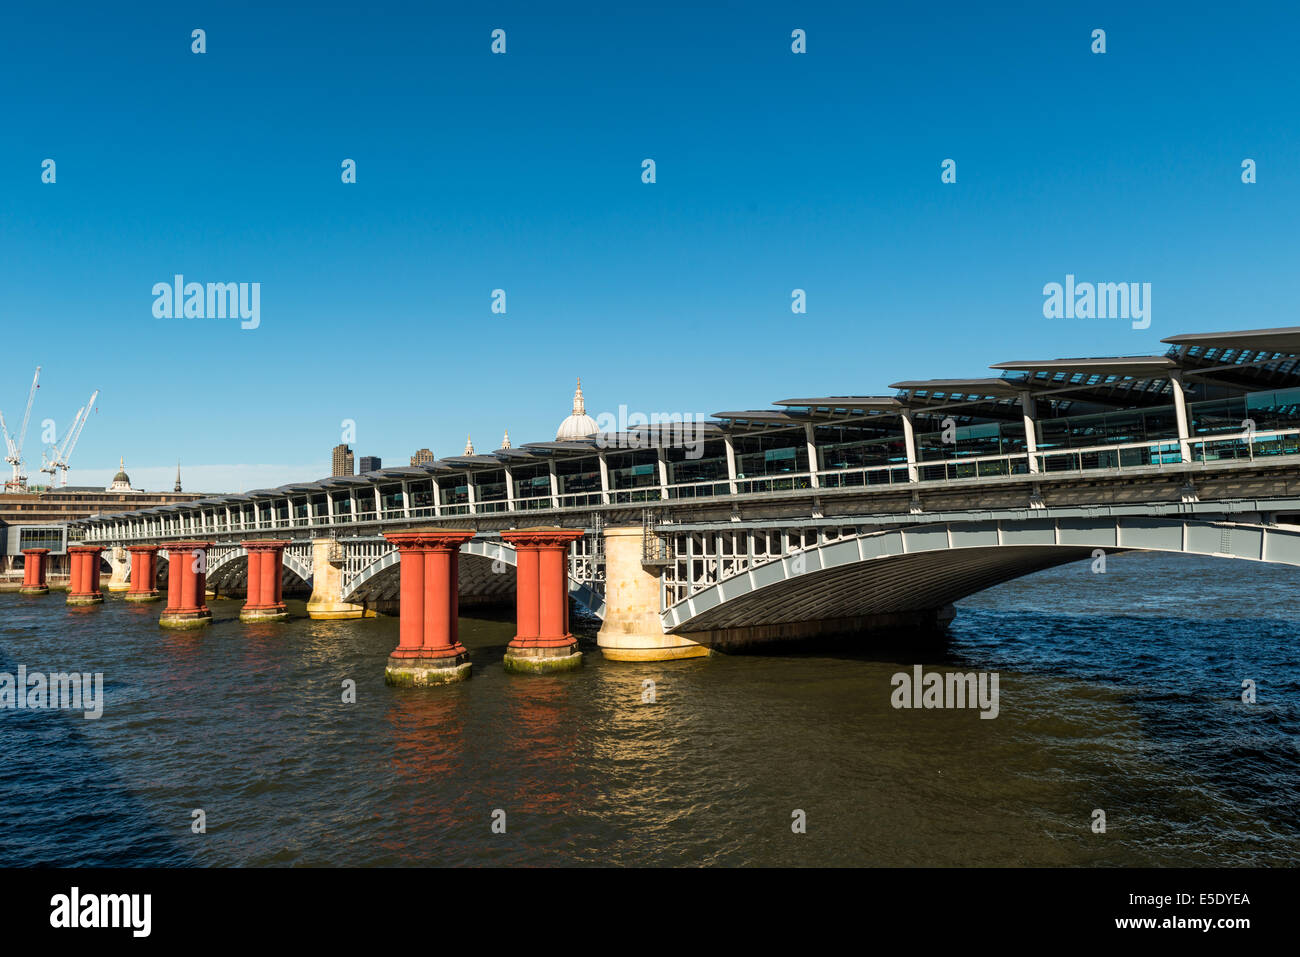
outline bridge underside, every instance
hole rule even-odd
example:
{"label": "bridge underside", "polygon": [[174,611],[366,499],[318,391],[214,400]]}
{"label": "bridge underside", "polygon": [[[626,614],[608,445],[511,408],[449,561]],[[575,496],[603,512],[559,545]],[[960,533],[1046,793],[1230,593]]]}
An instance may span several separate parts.
{"label": "bridge underside", "polygon": [[[515,602],[516,576],[513,562],[491,560],[483,556],[462,552],[458,562],[458,594],[461,605],[480,605],[511,604]],[[400,564],[394,563],[384,568],[355,588],[345,599],[350,602],[378,605],[382,603],[397,603],[400,597]]]}
{"label": "bridge underside", "polygon": [[[746,568],[727,555],[739,553],[722,529],[680,531],[676,545],[689,548],[689,560],[678,564],[692,569],[691,593],[663,610],[663,633],[708,648],[726,648],[767,641],[896,627],[923,629],[945,625],[953,603],[979,591],[1043,569],[1088,558],[1098,552],[1145,551],[1203,555],[1300,566],[1300,527],[1129,515],[1079,517],[945,522],[845,535],[835,528],[793,529],[775,543],[778,558]],[[764,543],[762,532],[757,532],[748,554]],[[680,591],[687,584],[680,577],[672,585]],[[1089,575],[1086,566],[1080,569],[1081,582]]]}
{"label": "bridge underside", "polygon": [[[248,559],[246,555],[241,555],[222,563],[219,567],[208,570],[206,582],[207,589],[223,597],[247,596],[248,590]],[[289,564],[285,563],[281,565],[282,593],[287,596],[304,597],[310,593],[311,583]],[[166,582],[165,560],[160,574],[160,581]]]}
{"label": "bridge underside", "polygon": [[1033,546],[934,551],[886,558],[812,572],[738,596],[692,618],[672,631],[716,648],[762,640],[792,638],[838,630],[870,630],[893,627],[932,628],[942,626],[951,616],[950,606],[958,600],[988,588],[1042,570],[1091,557],[1088,547]]}

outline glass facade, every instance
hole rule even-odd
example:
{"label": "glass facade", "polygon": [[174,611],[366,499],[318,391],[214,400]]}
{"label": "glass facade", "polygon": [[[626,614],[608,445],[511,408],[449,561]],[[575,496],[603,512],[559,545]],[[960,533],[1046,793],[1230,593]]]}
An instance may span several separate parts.
{"label": "glass facade", "polygon": [[601,504],[601,475],[598,457],[593,456],[558,461],[556,469],[559,489],[563,505],[567,507]]}
{"label": "glass facade", "polygon": [[533,464],[522,466],[514,466],[513,471],[514,492],[517,508],[532,509],[551,507],[550,496],[550,472],[547,464]]}
{"label": "glass facade", "polygon": [[725,442],[720,438],[701,443],[693,448],[681,447],[670,447],[663,450],[668,476],[668,486],[677,486],[669,490],[670,497],[677,498],[724,495],[729,493],[729,478]]}

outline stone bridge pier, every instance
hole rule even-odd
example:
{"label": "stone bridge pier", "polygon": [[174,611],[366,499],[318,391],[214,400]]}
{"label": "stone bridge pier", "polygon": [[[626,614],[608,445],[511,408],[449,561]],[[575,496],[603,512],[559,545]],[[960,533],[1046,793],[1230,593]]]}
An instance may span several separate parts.
{"label": "stone bridge pier", "polygon": [[596,641],[605,658],[616,661],[657,661],[706,656],[710,653],[708,647],[687,637],[664,632],[661,615],[661,585],[659,576],[643,564],[643,527],[639,526],[607,527],[604,534],[606,568],[605,617]]}
{"label": "stone bridge pier", "polygon": [[342,601],[343,587],[343,571],[334,556],[341,544],[334,538],[318,538],[312,540],[312,591],[306,607],[307,614],[313,620],[348,620],[376,616],[376,612],[364,605],[350,603]]}
{"label": "stone bridge pier", "polygon": [[129,574],[131,567],[128,549],[120,546],[116,546],[107,550],[106,558],[111,566],[111,574],[106,586],[108,593],[119,593],[126,592],[130,589]]}

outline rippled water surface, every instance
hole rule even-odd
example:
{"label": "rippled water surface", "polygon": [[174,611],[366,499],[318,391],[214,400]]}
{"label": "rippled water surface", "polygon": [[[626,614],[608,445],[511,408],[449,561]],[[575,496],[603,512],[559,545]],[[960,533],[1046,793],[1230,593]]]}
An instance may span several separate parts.
{"label": "rippled water surface", "polygon": [[[507,675],[500,664],[513,622],[464,618],[460,635],[473,656],[474,679],[445,689],[395,690],[382,683],[385,656],[397,643],[397,619],[242,626],[236,601],[212,601],[215,625],[197,634],[159,630],[159,605],[133,606],[112,597],[96,609],[67,609],[59,592],[44,598],[0,594],[0,670],[104,672],[107,709],[98,722],[65,712],[0,711],[0,859],[7,865],[337,865],[449,864],[807,865],[1293,865],[1300,861],[1300,624],[1300,569],[1171,556],[1119,555],[1097,576],[1083,562],[1022,579],[962,602],[946,649],[924,652],[862,640],[829,650],[720,657],[664,664],[607,663],[589,642],[584,670],[555,678]],[[971,710],[894,710],[890,676],[917,663],[931,670],[988,670],[1000,673],[1000,715],[987,721]],[[206,813],[207,834],[191,834],[192,810]],[[1258,703],[1241,703],[1241,683],[1257,683]],[[790,831],[795,809],[807,812],[807,834]],[[1094,808],[1106,811],[1106,834],[1090,830]],[[342,703],[344,680],[356,680],[357,703]],[[490,830],[495,809],[505,811],[506,834]],[[644,679],[655,681],[656,701],[643,703]]]}

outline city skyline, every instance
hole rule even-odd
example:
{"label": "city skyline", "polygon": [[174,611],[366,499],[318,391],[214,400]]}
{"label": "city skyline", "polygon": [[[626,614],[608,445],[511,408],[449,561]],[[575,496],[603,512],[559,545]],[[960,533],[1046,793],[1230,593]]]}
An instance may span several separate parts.
{"label": "city skyline", "polygon": [[[705,415],[800,395],[889,393],[889,383],[923,374],[984,375],[993,361],[1162,352],[1165,334],[1291,325],[1299,289],[1288,212],[1300,204],[1300,149],[1280,116],[1293,98],[1289,10],[1255,7],[1250,22],[1179,20],[1119,7],[979,12],[919,10],[748,8],[744,18],[669,4],[648,22],[617,11],[564,15],[508,3],[488,14],[411,9],[400,35],[381,17],[349,11],[344,41],[333,8],[307,19],[250,5],[156,15],[146,10],[34,10],[0,38],[9,84],[40,74],[42,95],[14,104],[0,168],[7,378],[0,409],[20,409],[31,368],[44,367],[25,458],[36,472],[42,418],[62,429],[93,388],[102,392],[72,461],[68,484],[107,484],[120,456],[167,489],[178,458],[190,488],[225,492],[322,477],[346,422],[355,423],[353,450],[401,464],[420,446],[456,455],[468,433],[493,444],[507,428],[517,444],[550,438],[580,375],[592,415],[619,409]],[[1116,319],[1045,319],[1043,287],[1065,281],[1150,284],[1148,327]],[[180,275],[199,283],[259,283],[260,321],[156,317],[154,288]],[[492,54],[490,32],[507,30],[507,53]],[[192,29],[205,29],[206,53],[191,53]],[[806,54],[791,51],[792,30],[806,31]],[[1106,53],[1091,52],[1096,28],[1106,30]],[[42,183],[44,159],[56,161],[56,182]],[[342,182],[343,161],[356,161],[356,183]],[[506,291],[506,314],[492,312],[495,289]],[[655,160],[656,182],[643,183],[643,160]],[[807,312],[791,312],[794,291],[804,291]],[[956,182],[943,182],[944,160],[955,161]],[[1248,158],[1258,181],[1242,182]]]}

